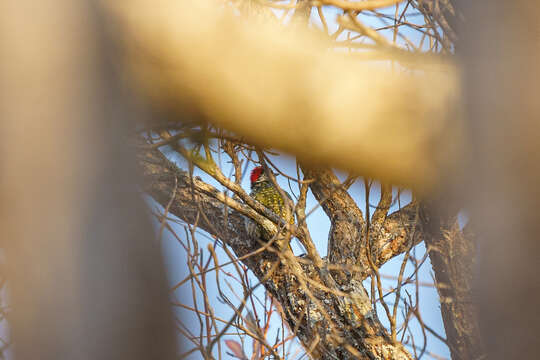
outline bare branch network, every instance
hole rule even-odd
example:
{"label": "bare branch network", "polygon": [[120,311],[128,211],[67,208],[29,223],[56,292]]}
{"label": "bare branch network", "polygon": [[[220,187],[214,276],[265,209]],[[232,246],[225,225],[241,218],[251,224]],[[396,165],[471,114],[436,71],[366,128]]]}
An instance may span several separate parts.
{"label": "bare branch network", "polygon": [[[411,358],[396,340],[396,322],[389,335],[376,318],[371,301],[362,285],[362,280],[378,271],[379,267],[394,256],[410,251],[411,247],[420,240],[421,231],[417,229],[417,207],[412,204],[390,215],[386,215],[391,199],[391,188],[385,187],[385,192],[379,203],[377,211],[368,227],[360,210],[332,172],[328,170],[305,170],[300,191],[304,198],[308,185],[320,200],[325,211],[332,220],[332,229],[329,240],[329,258],[322,260],[316,251],[305,222],[305,199],[300,198],[294,210],[299,223],[279,233],[286,224],[274,215],[266,217],[267,209],[255,209],[235,199],[181,170],[156,149],[141,152],[139,161],[149,182],[146,191],[172,214],[190,224],[190,238],[196,239],[195,229],[201,229],[230,246],[237,258],[254,273],[280,307],[289,327],[303,342],[314,358],[331,358],[331,354],[348,353],[355,358],[374,354],[379,358],[390,358],[396,354],[397,358]],[[246,217],[262,225],[275,235],[275,245],[283,235],[289,242],[294,233],[304,246],[307,256],[298,258],[287,248],[263,244],[256,238],[249,238],[245,228]],[[226,178],[212,160],[191,156],[193,163],[211,173],[240,199],[249,197],[235,182]],[[194,280],[209,269],[191,269]],[[216,257],[212,256],[214,272],[220,268]],[[310,334],[319,334],[320,339],[314,343]],[[240,265],[238,276],[240,280],[245,276]],[[251,289],[246,286],[245,293],[250,295]],[[368,246],[365,241],[367,235],[371,239]],[[242,172],[237,161],[237,174]],[[274,348],[267,346],[267,352]]]}
{"label": "bare branch network", "polygon": [[[191,286],[194,296],[204,298],[203,309],[197,308],[197,300],[190,306],[177,302],[178,307],[191,310],[200,317],[201,333],[197,336],[185,325],[179,325],[179,331],[194,344],[186,355],[198,350],[206,358],[212,358],[213,346],[223,346],[219,339],[224,335],[243,335],[251,338],[254,343],[253,355],[259,357],[290,358],[285,345],[297,336],[310,356],[317,359],[350,358],[405,359],[422,357],[426,352],[427,340],[423,339],[423,346],[418,347],[408,326],[415,318],[426,332],[445,342],[444,336],[436,333],[422,321],[418,300],[419,287],[424,286],[418,278],[418,272],[428,255],[418,258],[411,252],[414,246],[426,237],[418,203],[413,202],[389,214],[389,208],[400,200],[392,195],[392,186],[382,185],[380,198],[371,216],[369,205],[362,211],[347,190],[355,179],[349,177],[343,184],[330,169],[298,168],[299,177],[289,177],[298,187],[296,203],[292,210],[296,215],[296,224],[291,226],[252,199],[240,186],[247,163],[260,163],[273,167],[269,155],[241,142],[217,129],[209,130],[204,144],[189,145],[166,132],[154,138],[148,137],[148,146],[141,137],[139,161],[147,180],[145,191],[164,207],[164,213],[155,215],[162,223],[161,228],[172,232],[186,250],[190,275],[173,288]],[[314,210],[306,209],[306,196],[309,188],[332,223],[328,239],[328,256],[321,259],[306,224],[307,217]],[[234,309],[235,317],[225,320],[216,313],[208,297],[208,279],[214,272],[216,283],[223,283],[222,278],[235,278],[243,289],[234,302],[220,289],[219,297]],[[217,180],[230,194],[222,192],[187,171],[181,170],[154,145],[170,146],[169,152],[183,155],[189,162]],[[385,288],[379,268],[388,261],[404,253],[400,272],[391,278],[397,282],[394,288]],[[274,235],[273,240],[266,244],[258,238],[250,238],[246,230],[246,221],[255,221]],[[273,341],[268,338],[271,314],[278,312],[286,322],[281,337]],[[226,156],[232,165],[232,178],[224,175],[214,159],[217,153]],[[205,261],[200,243],[199,228],[212,236],[214,245],[208,247]],[[286,245],[294,235],[302,244],[305,255],[295,256]],[[167,222],[172,214],[185,222],[185,234],[178,234]],[[378,303],[382,304],[390,326],[389,331],[380,322],[374,307]],[[226,263],[220,262],[215,247],[223,247],[229,259]],[[253,293],[259,285],[264,286],[268,294],[262,300]],[[417,296],[412,296],[401,288],[411,283]],[[248,269],[255,274],[259,283],[251,284],[247,275]],[[362,281],[371,278],[372,289],[366,292]],[[404,271],[408,262],[413,265],[412,275],[407,276]],[[175,129],[179,133],[195,135],[197,131]],[[233,263],[234,276],[224,267]],[[405,350],[402,343],[412,348],[412,354]],[[264,303],[263,310],[255,306],[257,302]],[[256,152],[259,156],[256,161],[250,156]],[[372,193],[369,183],[366,194]]]}

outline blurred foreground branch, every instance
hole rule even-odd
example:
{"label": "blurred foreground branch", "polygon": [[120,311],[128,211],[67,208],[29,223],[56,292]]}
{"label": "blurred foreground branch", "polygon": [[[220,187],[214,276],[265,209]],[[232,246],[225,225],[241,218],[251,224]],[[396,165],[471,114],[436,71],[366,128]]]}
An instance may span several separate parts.
{"label": "blurred foreground branch", "polygon": [[136,117],[136,112],[128,106],[107,56],[114,53],[99,28],[100,17],[90,2],[70,0],[44,1],[7,0],[0,2],[0,23],[2,38],[0,57],[0,235],[2,255],[2,276],[8,278],[10,359],[174,359],[176,354],[172,315],[169,305],[165,272],[144,205],[137,191],[136,180],[123,136],[122,121]]}
{"label": "blurred foreground branch", "polygon": [[475,287],[478,295],[481,327],[489,359],[530,359],[538,357],[537,339],[540,332],[540,316],[537,310],[540,303],[540,282],[538,274],[540,219],[538,208],[540,201],[540,103],[537,98],[540,91],[540,50],[538,39],[540,24],[536,18],[540,7],[537,1],[458,1],[459,5],[469,18],[460,32],[462,61],[464,65],[464,90],[472,143],[471,161],[463,198],[471,210],[472,227],[478,238],[478,262]]}
{"label": "blurred foreground branch", "polygon": [[330,39],[298,27],[286,28],[270,20],[265,22],[240,18],[226,7],[220,7],[213,1],[139,1],[128,3],[106,2],[119,28],[126,46],[126,64],[146,95],[185,116],[186,108],[196,111],[198,118],[232,131],[258,146],[278,148],[293,153],[308,164],[327,165],[402,184],[428,186],[443,176],[447,176],[449,167],[455,164],[459,153],[461,124],[459,119],[458,88],[455,68],[443,61],[402,51],[381,52],[387,59],[405,62],[414,72],[393,71],[384,65],[363,63],[353,56],[329,50]]}

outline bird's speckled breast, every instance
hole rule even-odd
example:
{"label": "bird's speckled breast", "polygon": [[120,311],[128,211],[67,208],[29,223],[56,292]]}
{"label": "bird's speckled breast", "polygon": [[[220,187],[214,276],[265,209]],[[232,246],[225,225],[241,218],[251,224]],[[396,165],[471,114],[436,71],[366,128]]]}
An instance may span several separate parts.
{"label": "bird's speckled breast", "polygon": [[[255,183],[252,188],[250,195],[266,207],[281,217],[285,219],[285,210],[284,201],[279,192],[271,183],[266,181],[259,183]],[[292,224],[294,224],[294,216],[291,214],[289,221]]]}

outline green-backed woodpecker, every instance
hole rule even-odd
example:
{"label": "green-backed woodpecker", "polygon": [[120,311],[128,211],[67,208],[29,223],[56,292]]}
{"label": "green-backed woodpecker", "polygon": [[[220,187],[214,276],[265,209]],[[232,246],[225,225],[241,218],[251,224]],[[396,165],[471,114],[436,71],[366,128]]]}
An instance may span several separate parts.
{"label": "green-backed woodpecker", "polygon": [[[266,174],[262,166],[258,166],[252,170],[250,178],[251,182],[251,193],[249,195],[279,216],[285,219],[287,214],[285,202],[277,188],[273,184]],[[270,235],[266,234],[260,226],[250,222],[247,228],[248,234],[253,237],[258,237],[269,242],[270,239]],[[294,216],[291,210],[289,213],[288,223],[294,224]],[[288,193],[284,192],[287,197],[292,200]]]}

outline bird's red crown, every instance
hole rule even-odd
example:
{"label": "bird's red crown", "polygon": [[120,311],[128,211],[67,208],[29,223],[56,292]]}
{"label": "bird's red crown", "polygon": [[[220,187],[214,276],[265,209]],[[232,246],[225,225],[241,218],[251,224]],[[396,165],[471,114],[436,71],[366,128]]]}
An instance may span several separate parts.
{"label": "bird's red crown", "polygon": [[263,167],[262,166],[258,166],[252,170],[250,178],[251,182],[252,183],[256,182],[262,174],[264,171]]}

